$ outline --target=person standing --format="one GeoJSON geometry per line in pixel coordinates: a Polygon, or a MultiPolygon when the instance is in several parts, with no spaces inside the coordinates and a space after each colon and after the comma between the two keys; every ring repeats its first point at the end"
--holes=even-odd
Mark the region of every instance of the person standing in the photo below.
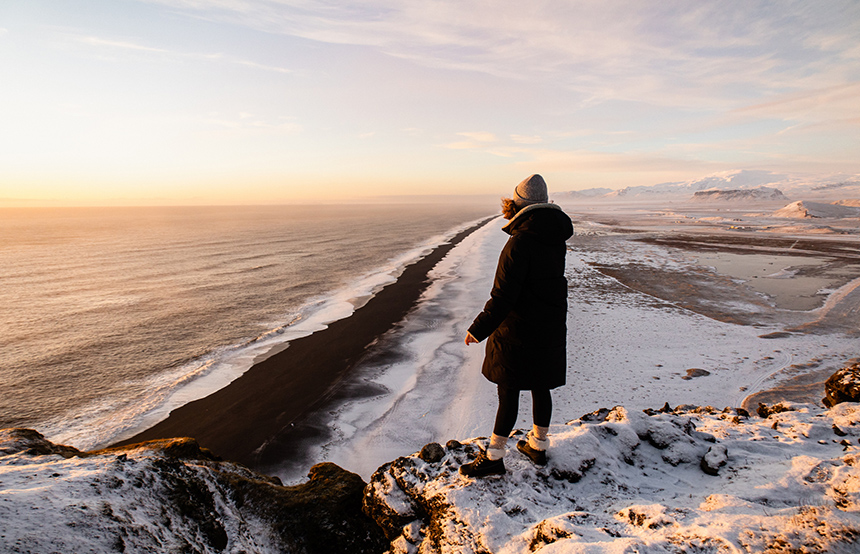
{"type": "Polygon", "coordinates": [[[549,202],[546,183],[540,175],[534,174],[516,185],[513,197],[502,199],[502,214],[508,221],[502,229],[510,236],[500,255],[490,298],[469,328],[465,340],[466,346],[488,340],[481,373],[497,386],[499,403],[489,447],[474,460],[459,467],[460,474],[471,477],[505,474],[504,458],[508,437],[517,421],[520,390],[532,391],[534,426],[525,439],[517,442],[517,449],[539,465],[547,464],[548,431],[552,410],[551,390],[566,384],[566,353],[567,281],[565,277],[566,241],[573,233],[572,221],[558,206],[549,202]]]}

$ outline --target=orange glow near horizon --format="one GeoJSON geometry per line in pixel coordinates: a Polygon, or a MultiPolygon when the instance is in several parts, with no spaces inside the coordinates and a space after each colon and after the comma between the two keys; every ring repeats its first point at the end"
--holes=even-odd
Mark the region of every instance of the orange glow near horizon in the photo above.
{"type": "Polygon", "coordinates": [[[785,2],[778,10],[755,3],[732,6],[731,18],[721,3],[549,3],[511,4],[495,10],[444,0],[431,6],[382,0],[364,8],[311,3],[299,9],[287,3],[178,2],[93,0],[83,7],[49,0],[4,3],[0,29],[0,62],[6,87],[0,89],[0,206],[33,205],[262,204],[353,201],[389,196],[501,195],[530,173],[542,173],[553,191],[627,187],[697,179],[721,171],[750,170],[860,178],[860,62],[856,42],[860,3],[838,0],[818,11],[801,2],[785,2]]]}

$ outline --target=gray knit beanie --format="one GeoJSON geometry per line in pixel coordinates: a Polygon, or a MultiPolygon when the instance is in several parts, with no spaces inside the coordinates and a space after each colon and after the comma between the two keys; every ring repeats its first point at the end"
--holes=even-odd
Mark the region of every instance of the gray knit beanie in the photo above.
{"type": "Polygon", "coordinates": [[[548,202],[547,186],[542,176],[538,174],[534,174],[519,183],[515,189],[513,199],[516,205],[521,208],[533,204],[548,202]]]}

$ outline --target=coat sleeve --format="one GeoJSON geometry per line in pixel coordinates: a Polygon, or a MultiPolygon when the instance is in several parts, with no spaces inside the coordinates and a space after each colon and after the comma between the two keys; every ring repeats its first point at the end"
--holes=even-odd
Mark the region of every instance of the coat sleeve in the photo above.
{"type": "Polygon", "coordinates": [[[482,312],[476,317],[469,329],[469,333],[479,341],[485,340],[496,330],[514,307],[522,292],[525,282],[529,264],[528,255],[522,239],[517,237],[510,237],[500,255],[490,299],[485,305],[482,312]]]}

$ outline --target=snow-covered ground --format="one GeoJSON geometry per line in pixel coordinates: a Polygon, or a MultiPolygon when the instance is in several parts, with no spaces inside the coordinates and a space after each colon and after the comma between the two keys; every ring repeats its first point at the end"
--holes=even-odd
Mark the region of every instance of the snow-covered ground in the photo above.
{"type": "MultiPolygon", "coordinates": [[[[587,248],[581,235],[612,234],[610,227],[582,222],[571,242],[566,268],[570,286],[568,328],[568,385],[554,391],[554,422],[568,421],[599,408],[620,405],[633,412],[670,403],[739,407],[746,396],[796,374],[797,368],[838,369],[845,361],[859,355],[856,336],[793,333],[777,339],[765,337],[785,329],[779,321],[747,326],[722,322],[637,291],[599,272],[592,264],[634,263],[661,271],[683,273],[697,266],[697,258],[655,245],[619,241],[604,249],[587,248]]],[[[367,363],[356,372],[362,379],[380,386],[378,394],[349,401],[333,410],[328,424],[334,436],[316,447],[304,467],[293,466],[276,473],[287,482],[300,481],[310,463],[328,459],[367,479],[384,462],[415,452],[427,443],[490,435],[496,406],[495,387],[480,375],[484,344],[468,347],[462,343],[467,328],[488,297],[497,257],[508,235],[500,231],[501,219],[473,233],[448,255],[435,270],[435,280],[421,304],[384,345],[398,354],[367,363]]],[[[741,298],[728,298],[721,308],[754,315],[762,308],[741,298]]],[[[527,428],[531,425],[531,401],[527,392],[522,394],[518,427],[527,428]]],[[[776,274],[791,265],[787,264],[768,270],[776,274]]],[[[857,288],[860,279],[844,286],[857,288]]]]}
{"type": "MultiPolygon", "coordinates": [[[[507,475],[476,479],[462,477],[456,469],[487,444],[484,438],[451,443],[423,455],[402,456],[378,469],[365,491],[366,512],[388,532],[392,554],[441,552],[455,554],[540,552],[546,554],[616,553],[856,553],[860,531],[860,403],[842,403],[829,410],[807,404],[786,405],[767,417],[689,406],[647,413],[618,407],[553,425],[549,464],[541,469],[516,451],[506,456],[507,475]]],[[[0,441],[0,551],[26,553],[69,552],[252,552],[264,554],[302,550],[301,536],[285,533],[283,512],[297,509],[290,490],[229,462],[208,461],[200,452],[177,456],[166,451],[196,449],[187,441],[166,441],[163,446],[80,455],[37,438],[2,431],[0,441]]],[[[331,528],[343,529],[356,522],[329,521],[314,532],[317,546],[333,539],[331,528]]]]}
{"type": "Polygon", "coordinates": [[[552,457],[543,469],[516,452],[506,457],[507,475],[476,479],[460,476],[456,468],[487,444],[482,440],[447,445],[442,459],[423,459],[417,455],[396,460],[375,474],[366,494],[366,504],[393,536],[391,553],[435,552],[456,554],[486,552],[501,554],[536,552],[544,554],[625,553],[816,553],[845,554],[858,551],[860,536],[860,405],[846,402],[826,412],[811,405],[785,406],[793,409],[764,419],[727,412],[682,407],[649,415],[620,407],[553,427],[552,457]]]}
{"type": "MultiPolygon", "coordinates": [[[[507,238],[498,219],[464,239],[434,270],[434,280],[420,304],[396,330],[382,340],[345,389],[364,391],[332,407],[324,419],[332,435],[311,446],[307,464],[284,467],[276,474],[289,483],[303,481],[311,464],[329,460],[372,481],[367,498],[378,515],[394,528],[393,552],[541,552],[551,554],[645,552],[855,552],[860,533],[860,404],[847,403],[828,410],[811,402],[765,419],[736,410],[746,396],[807,372],[834,370],[858,355],[858,335],[819,324],[814,334],[795,330],[806,321],[823,321],[850,300],[841,321],[856,313],[860,278],[852,261],[797,284],[796,294],[818,297],[820,307],[806,312],[776,307],[765,286],[746,289],[756,276],[736,260],[631,239],[638,234],[577,216],[577,237],[570,241],[567,270],[570,285],[569,312],[568,385],[555,391],[549,466],[538,469],[509,445],[507,476],[476,480],[460,477],[455,468],[472,457],[490,432],[496,405],[495,388],[480,375],[484,345],[465,347],[462,337],[488,296],[499,251],[507,238]],[[736,286],[737,296],[708,287],[708,280],[679,281],[700,299],[695,310],[672,298],[652,296],[599,270],[626,264],[650,275],[680,276],[706,273],[736,286]],[[432,441],[447,445],[440,460],[429,462],[413,454],[432,441]],[[743,324],[709,316],[708,305],[717,314],[743,313],[743,324]],[[719,474],[703,472],[702,458],[719,474]],[[674,409],[646,414],[667,403],[674,409]]],[[[196,519],[175,514],[177,499],[170,480],[177,470],[146,451],[81,458],[0,448],[0,550],[14,552],[146,550],[153,545],[209,551],[279,551],[266,520],[238,512],[230,492],[211,480],[206,466],[182,470],[200,489],[212,492],[213,504],[199,513],[215,534],[202,534],[196,519]]],[[[757,260],[767,268],[763,278],[791,282],[803,269],[794,257],[771,256],[757,260]]],[[[734,219],[663,211],[654,227],[721,225],[734,219]]],[[[530,399],[523,393],[518,428],[530,427],[530,399]]],[[[239,467],[231,472],[256,479],[239,467]]]]}

